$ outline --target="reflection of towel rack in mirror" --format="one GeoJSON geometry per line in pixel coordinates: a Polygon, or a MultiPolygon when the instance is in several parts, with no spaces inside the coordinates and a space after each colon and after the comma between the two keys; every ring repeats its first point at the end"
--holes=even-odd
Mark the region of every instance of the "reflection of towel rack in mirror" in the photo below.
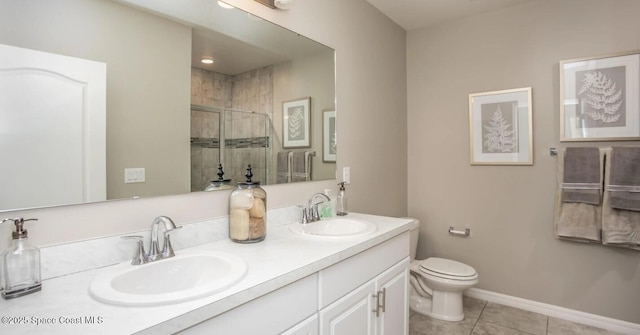
{"type": "Polygon", "coordinates": [[[466,227],[464,231],[459,230],[455,230],[454,227],[450,226],[448,232],[453,235],[458,235],[466,237],[470,236],[470,229],[466,227]]]}

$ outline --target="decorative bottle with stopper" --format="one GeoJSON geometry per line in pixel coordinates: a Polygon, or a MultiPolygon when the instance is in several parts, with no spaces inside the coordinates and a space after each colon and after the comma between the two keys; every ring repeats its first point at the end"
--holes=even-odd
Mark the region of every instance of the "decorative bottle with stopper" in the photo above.
{"type": "Polygon", "coordinates": [[[221,190],[234,188],[230,185],[230,179],[224,179],[224,172],[221,164],[219,164],[218,167],[218,174],[217,172],[218,179],[216,180],[211,180],[210,185],[207,186],[205,190],[206,191],[221,190]]]}
{"type": "Polygon", "coordinates": [[[13,241],[12,246],[2,253],[2,298],[9,299],[15,298],[42,290],[41,288],[40,250],[34,246],[29,245],[28,240],[28,233],[24,226],[24,222],[38,220],[32,219],[14,218],[16,219],[5,219],[1,222],[11,221],[15,224],[16,229],[12,234],[13,241]]]}
{"type": "Polygon", "coordinates": [[[347,215],[347,206],[345,190],[345,182],[341,182],[337,184],[340,186],[339,191],[337,197],[336,211],[336,215],[342,216],[347,215]]]}
{"type": "Polygon", "coordinates": [[[265,191],[260,186],[260,181],[252,181],[252,170],[251,165],[249,163],[246,174],[246,182],[239,182],[236,189],[232,191],[230,198],[229,231],[230,239],[235,242],[242,243],[253,243],[263,241],[266,235],[267,207],[267,196],[265,191]]]}

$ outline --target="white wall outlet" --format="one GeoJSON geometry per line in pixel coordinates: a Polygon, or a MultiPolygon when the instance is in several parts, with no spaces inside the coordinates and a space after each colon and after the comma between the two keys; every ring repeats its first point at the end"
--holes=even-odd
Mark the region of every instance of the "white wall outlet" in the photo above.
{"type": "Polygon", "coordinates": [[[350,167],[343,167],[343,176],[342,181],[349,185],[350,182],[350,167]]]}
{"type": "Polygon", "coordinates": [[[141,183],[145,182],[145,168],[125,168],[124,171],[124,182],[127,183],[141,183]]]}

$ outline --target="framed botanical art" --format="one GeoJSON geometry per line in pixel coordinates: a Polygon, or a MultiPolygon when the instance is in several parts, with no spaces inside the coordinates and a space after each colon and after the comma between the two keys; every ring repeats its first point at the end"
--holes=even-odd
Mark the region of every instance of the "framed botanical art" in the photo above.
{"type": "Polygon", "coordinates": [[[284,102],[283,103],[283,148],[303,148],[311,146],[311,127],[310,110],[311,100],[310,96],[305,98],[284,102]]]}
{"type": "Polygon", "coordinates": [[[532,118],[532,107],[531,88],[522,88],[469,94],[470,158],[471,165],[533,165],[532,118]]]}
{"type": "Polygon", "coordinates": [[[629,52],[615,55],[567,60],[559,62],[560,84],[560,141],[593,141],[636,140],[640,139],[640,107],[639,103],[640,83],[640,52],[629,52]]]}
{"type": "Polygon", "coordinates": [[[336,134],[335,119],[335,110],[329,111],[323,111],[323,162],[336,162],[337,154],[336,134]]]}

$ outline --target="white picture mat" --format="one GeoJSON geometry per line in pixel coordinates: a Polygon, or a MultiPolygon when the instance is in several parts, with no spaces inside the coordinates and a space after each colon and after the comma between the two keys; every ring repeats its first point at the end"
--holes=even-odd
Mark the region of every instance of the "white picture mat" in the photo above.
{"type": "Polygon", "coordinates": [[[483,153],[483,149],[482,116],[480,112],[474,112],[471,114],[472,134],[472,163],[494,163],[498,162],[509,163],[529,163],[532,156],[531,147],[532,149],[531,136],[527,136],[531,127],[529,113],[530,108],[528,90],[524,89],[517,91],[473,96],[470,105],[473,111],[480,111],[483,104],[498,103],[508,101],[516,101],[518,106],[515,118],[517,121],[517,129],[514,130],[518,137],[519,149],[517,153],[483,153]]]}
{"type": "Polygon", "coordinates": [[[638,137],[640,133],[640,108],[638,94],[640,90],[640,55],[636,54],[600,59],[596,59],[564,63],[561,69],[564,75],[563,90],[564,94],[563,101],[563,112],[561,116],[563,119],[564,127],[562,135],[562,140],[591,138],[596,139],[613,138],[634,137],[638,137]],[[575,95],[576,80],[576,73],[582,71],[595,70],[601,68],[619,67],[620,66],[626,66],[626,78],[625,82],[626,92],[626,125],[622,127],[585,128],[577,126],[578,99],[575,95]]]}
{"type": "Polygon", "coordinates": [[[310,98],[304,98],[299,100],[284,102],[283,105],[283,147],[288,148],[292,148],[309,147],[310,145],[310,98]],[[304,120],[303,122],[304,138],[299,140],[289,140],[289,118],[288,109],[294,107],[302,107],[304,111],[304,120]]]}
{"type": "Polygon", "coordinates": [[[323,161],[328,162],[335,162],[337,159],[337,152],[331,152],[331,139],[335,140],[336,135],[335,130],[335,118],[336,116],[335,111],[324,111],[323,114],[323,161]],[[334,129],[331,128],[331,122],[333,118],[334,124],[334,129]]]}

